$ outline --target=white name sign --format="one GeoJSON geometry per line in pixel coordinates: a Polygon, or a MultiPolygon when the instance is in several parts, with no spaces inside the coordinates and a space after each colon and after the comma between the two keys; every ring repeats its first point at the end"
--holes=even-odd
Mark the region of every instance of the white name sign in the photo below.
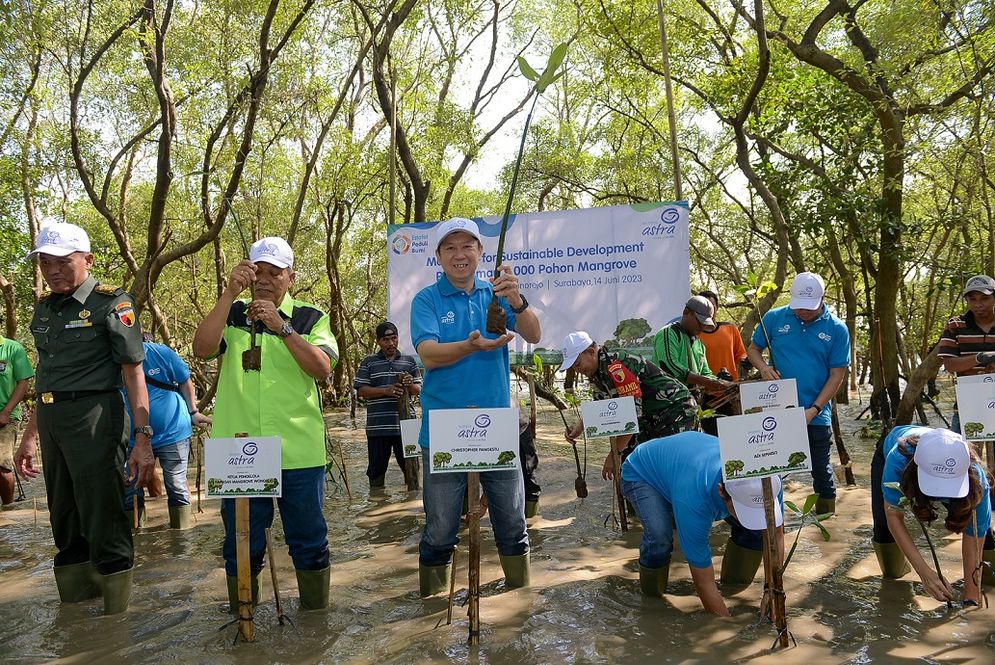
{"type": "Polygon", "coordinates": [[[981,375],[977,376],[959,378],[956,387],[956,396],[962,435],[969,441],[980,441],[995,440],[995,383],[983,380],[993,375],[981,375]]]}
{"type": "Polygon", "coordinates": [[[629,396],[603,400],[587,402],[581,404],[582,417],[587,439],[633,434],[639,432],[638,421],[636,414],[634,398],[629,396]]]}
{"type": "Polygon", "coordinates": [[[405,458],[417,457],[421,457],[421,448],[418,441],[422,420],[418,418],[401,420],[400,424],[402,445],[405,458]]]}
{"type": "Polygon", "coordinates": [[[282,446],[280,437],[239,437],[235,438],[210,438],[205,441],[205,466],[207,481],[207,496],[211,498],[278,497],[282,496],[282,446]]]}
{"type": "Polygon", "coordinates": [[[724,480],[742,479],[752,477],[763,477],[811,470],[805,413],[799,408],[792,408],[738,416],[730,416],[717,419],[724,480]]]}
{"type": "Polygon", "coordinates": [[[467,409],[433,410],[430,417],[429,430],[431,473],[480,472],[520,468],[519,451],[518,410],[514,408],[492,408],[488,409],[467,409]]]}
{"type": "Polygon", "coordinates": [[[799,406],[795,379],[791,378],[775,381],[760,381],[743,383],[739,384],[741,406],[744,414],[754,413],[770,409],[781,409],[799,406]]]}

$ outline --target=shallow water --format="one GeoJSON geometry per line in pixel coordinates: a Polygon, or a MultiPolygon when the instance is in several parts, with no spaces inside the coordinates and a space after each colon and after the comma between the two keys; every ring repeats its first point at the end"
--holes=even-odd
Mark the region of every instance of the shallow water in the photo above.
{"type": "MultiPolygon", "coordinates": [[[[599,478],[605,443],[591,447],[588,472],[589,498],[580,501],[573,492],[574,464],[569,446],[562,441],[558,416],[551,411],[541,413],[539,441],[542,494],[539,517],[529,522],[532,545],[532,588],[506,591],[487,518],[482,523],[481,602],[481,646],[468,648],[466,608],[455,607],[453,625],[445,625],[447,599],[417,597],[417,548],[422,522],[419,494],[405,492],[399,469],[389,470],[387,496],[370,498],[365,477],[365,435],[340,413],[330,414],[332,436],[345,452],[352,494],[351,502],[341,482],[328,485],[327,513],[332,557],[332,610],[316,613],[299,613],[293,568],[282,542],[279,518],[273,529],[282,600],[296,626],[278,624],[268,571],[263,571],[261,604],[256,610],[256,642],[232,644],[236,628],[228,623],[217,501],[204,501],[195,528],[182,532],[168,531],[165,499],[149,500],[150,526],[136,534],[136,584],[130,612],[116,617],[100,617],[100,601],[60,606],[51,570],[52,544],[41,481],[25,485],[29,499],[0,514],[0,661],[7,663],[63,662],[224,663],[404,663],[453,661],[495,664],[717,662],[778,658],[780,662],[995,662],[995,609],[963,613],[927,598],[912,573],[902,581],[881,583],[872,550],[867,466],[873,441],[847,436],[859,486],[840,490],[837,516],[826,523],[834,538],[826,544],[816,529],[807,527],[785,577],[789,626],[798,646],[769,657],[774,632],[769,625],[755,625],[763,575],[746,589],[723,591],[734,617],[720,620],[702,612],[681,554],[676,551],[665,600],[643,599],[637,583],[638,526],[624,534],[603,525],[612,508],[610,486],[599,478]]],[[[959,539],[933,529],[946,577],[959,581],[959,539]]],[[[457,577],[457,604],[466,599],[466,550],[461,546],[457,577]]],[[[798,480],[785,483],[786,496],[801,504],[810,487],[798,480]]],[[[723,524],[713,532],[713,552],[719,554],[729,532],[723,524]]],[[[796,525],[788,519],[788,544],[796,525]]]]}

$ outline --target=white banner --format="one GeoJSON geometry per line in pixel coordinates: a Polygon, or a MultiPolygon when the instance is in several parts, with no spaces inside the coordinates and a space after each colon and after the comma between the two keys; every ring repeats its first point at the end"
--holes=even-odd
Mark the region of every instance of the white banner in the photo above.
{"type": "Polygon", "coordinates": [[[207,497],[212,498],[261,497],[280,497],[282,493],[282,450],[280,437],[241,437],[237,438],[210,438],[205,441],[205,468],[207,480],[207,497]]]}
{"type": "Polygon", "coordinates": [[[980,375],[968,377],[959,377],[955,390],[962,435],[969,441],[982,441],[995,440],[995,383],[987,381],[992,375],[980,375]]]}
{"type": "Polygon", "coordinates": [[[415,419],[399,420],[404,458],[421,457],[421,448],[418,442],[419,435],[422,424],[422,420],[419,418],[415,419]]]}
{"type": "Polygon", "coordinates": [[[431,473],[480,472],[520,468],[518,410],[514,408],[493,408],[489,409],[450,409],[432,410],[429,427],[431,473]]]}
{"type": "Polygon", "coordinates": [[[798,472],[811,470],[805,413],[799,408],[792,408],[753,414],[718,418],[717,423],[724,480],[731,480],[798,472]]]}
{"type": "MultiPolygon", "coordinates": [[[[565,334],[582,328],[600,343],[615,339],[627,347],[648,345],[658,329],[681,313],[690,294],[689,273],[688,205],[687,201],[512,215],[506,236],[504,260],[520,279],[520,289],[540,318],[543,336],[534,351],[550,350],[557,353],[565,334]]],[[[399,327],[400,347],[407,353],[415,353],[410,339],[410,305],[417,291],[435,282],[442,273],[435,254],[435,222],[389,226],[387,239],[389,284],[387,317],[399,327]]],[[[492,277],[500,225],[500,215],[475,219],[484,238],[484,255],[477,269],[481,279],[492,277]]],[[[517,336],[512,349],[525,352],[525,342],[517,336]]]]}
{"type": "Polygon", "coordinates": [[[797,392],[795,379],[791,378],[775,381],[767,381],[745,382],[739,384],[741,406],[743,414],[749,414],[771,409],[780,409],[798,406],[797,392]]]}
{"type": "Polygon", "coordinates": [[[628,396],[604,400],[585,402],[581,404],[582,417],[586,435],[588,439],[634,434],[639,431],[634,398],[628,396]]]}

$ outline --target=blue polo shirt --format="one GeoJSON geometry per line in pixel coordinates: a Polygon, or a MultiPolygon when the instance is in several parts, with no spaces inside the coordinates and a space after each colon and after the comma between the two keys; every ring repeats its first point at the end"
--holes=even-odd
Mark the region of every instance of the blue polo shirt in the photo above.
{"type": "MultiPolygon", "coordinates": [[[[423,415],[419,443],[426,450],[429,446],[429,422],[432,409],[483,408],[506,408],[510,406],[510,366],[508,346],[489,352],[475,352],[450,365],[425,371],[421,400],[423,415]]],[[[474,330],[479,330],[482,336],[492,339],[498,337],[486,331],[487,309],[492,299],[493,287],[489,282],[476,278],[472,291],[468,293],[453,286],[444,274],[435,283],[417,292],[411,306],[410,329],[415,350],[423,341],[432,340],[441,343],[464,341],[474,330]]],[[[510,332],[515,329],[516,317],[505,299],[501,298],[500,302],[507,314],[507,327],[510,332]]]]}
{"type": "MultiPolygon", "coordinates": [[[[900,483],[903,472],[911,460],[911,456],[907,457],[898,447],[898,440],[906,436],[921,435],[928,432],[930,428],[906,425],[893,428],[883,443],[883,449],[886,456],[882,479],[883,498],[889,506],[898,507],[903,496],[900,490],[885,486],[888,483],[900,483]]],[[[969,471],[980,477],[983,489],[983,499],[977,507],[977,515],[978,533],[985,534],[990,527],[991,519],[991,494],[986,474],[979,464],[974,463],[969,471]]],[[[970,536],[977,537],[972,520],[968,522],[965,533],[970,536]]],[[[943,499],[937,498],[943,505],[947,504],[943,499]]]]}
{"type": "Polygon", "coordinates": [[[681,549],[690,565],[696,568],[707,568],[713,564],[709,541],[712,524],[730,515],[717,489],[722,480],[721,462],[717,437],[694,431],[688,431],[642,443],[629,454],[622,467],[622,479],[626,481],[642,481],[652,486],[672,507],[681,549]]]}
{"type": "MultiPolygon", "coordinates": [[[[797,387],[799,405],[806,408],[813,404],[828,379],[830,368],[847,368],[850,361],[850,338],[846,325],[823,305],[822,315],[807,325],[787,306],[772,309],[762,318],[773,347],[773,363],[782,378],[795,378],[797,387]]],[[[827,401],[820,413],[811,421],[811,425],[831,426],[831,401],[827,401]]],[[[764,349],[768,346],[762,329],[759,325],[754,331],[752,341],[758,348],[764,349]]]]}
{"type": "MultiPolygon", "coordinates": [[[[181,393],[155,386],[147,383],[147,389],[149,400],[149,424],[153,429],[152,450],[190,438],[192,434],[192,425],[186,400],[181,393]]],[[[178,388],[191,378],[188,366],[174,350],[162,344],[146,342],[142,344],[145,351],[145,359],[143,363],[143,371],[147,378],[178,388]]],[[[125,402],[130,419],[131,413],[126,390],[121,387],[126,397],[125,402]]],[[[129,448],[134,445],[133,433],[129,442],[129,448]]]]}

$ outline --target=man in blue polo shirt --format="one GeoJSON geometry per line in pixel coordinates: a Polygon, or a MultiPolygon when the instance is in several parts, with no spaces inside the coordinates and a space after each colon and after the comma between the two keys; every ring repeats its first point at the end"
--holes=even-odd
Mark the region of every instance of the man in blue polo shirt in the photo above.
{"type": "Polygon", "coordinates": [[[845,324],[828,310],[823,301],[825,289],[823,279],[815,273],[803,272],[796,276],[790,289],[791,299],[788,305],[770,310],[762,319],[770,340],[765,338],[763,327],[756,327],[748,352],[749,360],[765,380],[796,379],[799,404],[805,408],[812,466],[813,488],[819,497],[816,507],[817,514],[834,513],[836,490],[830,455],[832,439],[831,416],[831,400],[844,381],[850,358],[850,336],[845,324]],[[764,360],[763,351],[769,347],[772,360],[770,365],[764,360]]]}
{"type": "MultiPolygon", "coordinates": [[[[651,440],[636,447],[622,466],[622,492],[634,506],[643,526],[639,560],[641,590],[644,595],[658,597],[665,593],[676,529],[681,549],[688,563],[696,591],[706,611],[722,616],[730,615],[716,584],[709,540],[714,521],[726,520],[731,526],[731,542],[737,545],[735,556],[747,552],[756,553],[751,573],[744,582],[750,582],[758,567],[762,554],[762,530],[766,526],[761,479],[754,478],[723,483],[718,437],[691,431],[651,440]]],[[[783,560],[783,513],[780,477],[774,475],[771,488],[777,497],[774,508],[777,543],[783,560]]],[[[728,552],[723,559],[723,569],[731,564],[728,552]]]]}
{"type": "MultiPolygon", "coordinates": [[[[410,330],[413,344],[426,369],[421,397],[423,416],[419,442],[423,449],[424,483],[423,498],[426,522],[419,549],[420,592],[423,597],[448,589],[453,548],[457,545],[461,508],[468,478],[465,473],[430,474],[429,457],[429,422],[434,409],[510,407],[510,364],[507,346],[517,332],[529,343],[537,343],[542,335],[538,318],[518,289],[518,281],[507,264],[500,267],[500,274],[492,283],[477,276],[477,268],[484,251],[476,222],[459,217],[441,223],[436,230],[436,255],[443,272],[433,284],[421,290],[412,301],[410,330]],[[496,336],[486,331],[487,307],[494,296],[507,312],[507,334],[496,336]]],[[[521,470],[481,473],[481,484],[487,499],[497,547],[508,588],[529,585],[529,541],[526,529],[524,492],[521,470]]]]}

